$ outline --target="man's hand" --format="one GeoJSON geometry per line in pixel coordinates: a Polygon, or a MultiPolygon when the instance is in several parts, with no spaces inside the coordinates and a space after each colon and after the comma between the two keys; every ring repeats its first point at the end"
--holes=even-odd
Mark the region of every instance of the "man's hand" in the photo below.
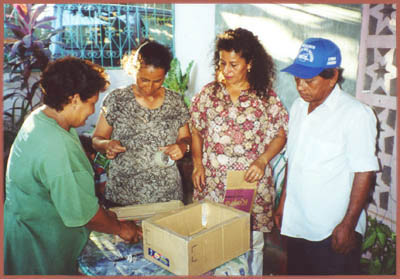
{"type": "Polygon", "coordinates": [[[332,249],[336,252],[342,254],[347,254],[353,250],[356,247],[357,241],[355,229],[350,226],[342,222],[338,225],[335,228],[332,233],[332,249]]]}
{"type": "Polygon", "coordinates": [[[369,192],[375,173],[374,171],[369,171],[367,172],[355,172],[354,177],[353,184],[351,192],[349,205],[346,213],[341,223],[336,226],[332,233],[332,249],[338,253],[345,254],[349,253],[357,245],[357,241],[355,229],[357,223],[361,213],[367,201],[369,192]]]}
{"type": "Polygon", "coordinates": [[[273,219],[275,224],[280,231],[281,229],[281,225],[283,214],[283,206],[278,206],[278,207],[273,213],[273,219]]]}

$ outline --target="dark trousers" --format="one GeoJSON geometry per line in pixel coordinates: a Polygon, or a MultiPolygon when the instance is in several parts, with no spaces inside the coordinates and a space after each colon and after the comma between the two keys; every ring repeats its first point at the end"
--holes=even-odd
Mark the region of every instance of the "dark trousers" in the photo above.
{"type": "Polygon", "coordinates": [[[358,243],[357,248],[353,249],[349,254],[345,255],[336,253],[331,246],[332,238],[331,236],[321,241],[310,241],[298,238],[287,237],[287,269],[289,275],[356,275],[360,274],[360,264],[361,252],[362,236],[357,233],[357,239],[358,243]]]}

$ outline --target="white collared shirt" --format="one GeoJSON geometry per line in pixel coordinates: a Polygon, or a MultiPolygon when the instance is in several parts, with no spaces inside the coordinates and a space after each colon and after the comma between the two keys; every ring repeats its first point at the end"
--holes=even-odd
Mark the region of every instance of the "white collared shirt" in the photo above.
{"type": "MultiPolygon", "coordinates": [[[[288,236],[307,239],[313,241],[320,241],[330,236],[333,230],[342,220],[347,210],[355,172],[362,172],[378,170],[379,166],[375,152],[377,131],[376,118],[371,108],[363,104],[348,94],[344,92],[336,85],[333,91],[321,105],[308,114],[308,103],[299,98],[292,105],[289,116],[289,129],[286,155],[289,163],[286,193],[281,233],[288,236]]],[[[363,210],[355,230],[364,235],[366,224],[366,216],[363,210]]]]}

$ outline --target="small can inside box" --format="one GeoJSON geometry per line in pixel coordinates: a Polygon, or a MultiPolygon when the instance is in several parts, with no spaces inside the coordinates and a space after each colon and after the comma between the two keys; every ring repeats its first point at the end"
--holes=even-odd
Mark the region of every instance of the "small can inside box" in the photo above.
{"type": "Polygon", "coordinates": [[[220,204],[207,201],[201,201],[171,212],[155,216],[149,219],[143,221],[144,241],[145,257],[166,269],[178,275],[197,275],[202,274],[244,253],[249,250],[250,242],[250,217],[248,213],[220,204]]]}

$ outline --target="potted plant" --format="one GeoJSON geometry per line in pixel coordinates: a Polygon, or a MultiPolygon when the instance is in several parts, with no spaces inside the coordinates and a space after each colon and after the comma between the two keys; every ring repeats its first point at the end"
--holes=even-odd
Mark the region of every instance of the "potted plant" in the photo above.
{"type": "MultiPolygon", "coordinates": [[[[190,72],[194,62],[192,60],[187,67],[184,74],[182,74],[180,62],[176,57],[171,62],[171,67],[164,82],[164,86],[183,95],[185,103],[190,108],[190,100],[186,94],[188,87],[190,72]]],[[[184,194],[184,203],[187,204],[191,202],[192,198],[193,185],[191,177],[193,169],[193,166],[191,158],[191,152],[189,152],[180,160],[177,163],[182,179],[184,194]]]]}
{"type": "Polygon", "coordinates": [[[177,58],[173,58],[171,62],[171,67],[164,82],[165,87],[182,94],[184,97],[185,104],[189,107],[190,106],[190,102],[189,98],[185,94],[188,87],[190,72],[194,62],[192,60],[189,64],[186,69],[184,74],[182,74],[181,67],[179,60],[177,58]]]}
{"type": "Polygon", "coordinates": [[[38,78],[34,79],[31,73],[35,70],[41,71],[46,67],[51,58],[51,54],[49,47],[51,41],[51,37],[64,30],[55,30],[49,23],[56,17],[48,16],[40,17],[45,10],[46,5],[23,4],[12,4],[16,15],[10,14],[5,17],[5,26],[10,30],[12,34],[4,39],[4,83],[5,87],[3,95],[3,104],[7,102],[8,106],[4,108],[3,116],[4,138],[4,160],[7,160],[10,147],[25,118],[41,101],[40,94],[41,90],[39,84],[38,78]],[[45,30],[47,32],[39,32],[45,30]]]}
{"type": "Polygon", "coordinates": [[[395,274],[396,270],[396,234],[386,225],[374,218],[368,216],[368,224],[364,242],[363,241],[362,248],[363,256],[361,260],[361,266],[363,273],[373,275],[388,275],[395,274]]]}

